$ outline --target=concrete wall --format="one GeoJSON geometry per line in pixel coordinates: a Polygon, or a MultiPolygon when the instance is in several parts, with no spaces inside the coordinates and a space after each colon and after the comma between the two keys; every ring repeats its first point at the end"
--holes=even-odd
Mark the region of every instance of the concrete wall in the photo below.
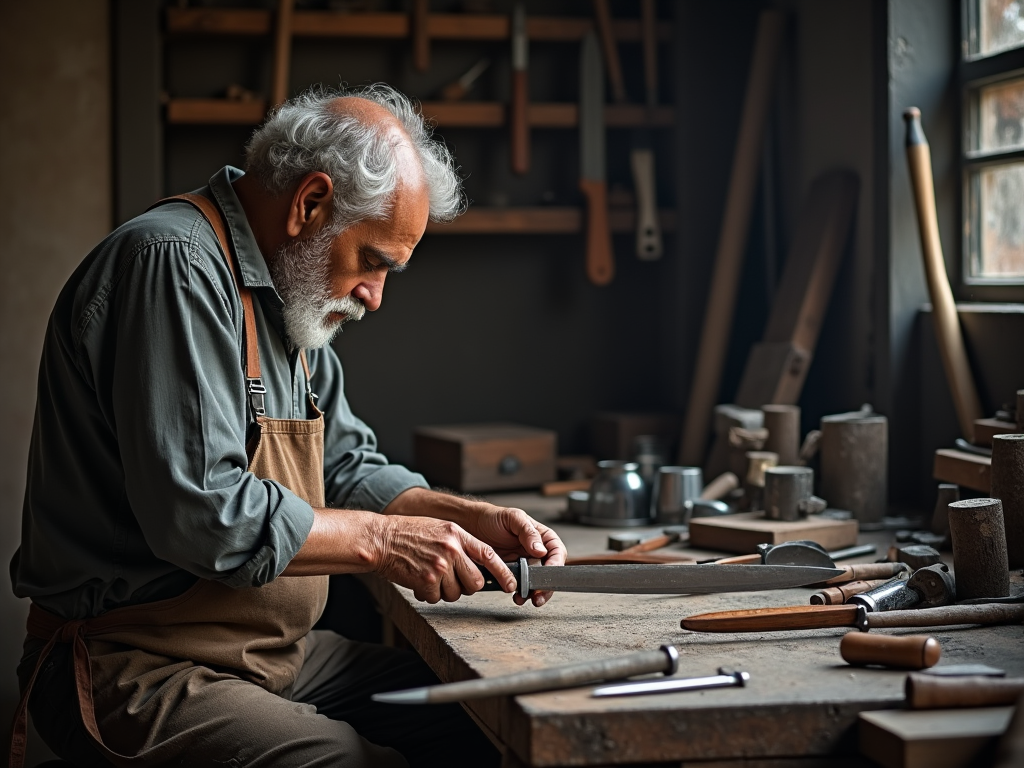
{"type": "MultiPolygon", "coordinates": [[[[19,540],[27,451],[35,403],[35,387],[42,336],[52,303],[70,272],[94,244],[109,231],[111,220],[110,86],[108,0],[51,0],[44,8],[14,0],[0,2],[0,107],[0,244],[0,421],[5,427],[0,446],[0,558],[4,572],[19,540]]],[[[27,603],[15,600],[8,585],[0,590],[0,712],[4,746],[18,693],[14,671],[20,652],[27,603]]],[[[30,762],[43,756],[34,752],[30,762]]]]}

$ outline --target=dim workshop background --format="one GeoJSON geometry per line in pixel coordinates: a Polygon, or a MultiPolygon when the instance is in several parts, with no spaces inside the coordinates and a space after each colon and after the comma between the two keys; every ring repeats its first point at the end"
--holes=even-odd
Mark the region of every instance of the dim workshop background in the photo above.
{"type": "MultiPolygon", "coordinates": [[[[55,295],[85,254],[109,231],[167,195],[199,188],[222,164],[243,165],[242,147],[270,105],[312,86],[387,82],[418,100],[461,165],[471,208],[451,225],[430,225],[406,273],[389,278],[385,306],[336,338],[352,409],[375,430],[382,452],[445,488],[494,496],[553,523],[579,562],[616,562],[612,552],[634,546],[635,563],[663,563],[755,555],[751,562],[789,564],[808,552],[757,551],[757,544],[812,539],[830,552],[866,542],[877,549],[856,563],[885,559],[889,546],[932,545],[951,567],[959,538],[955,588],[929,556],[896,550],[889,560],[908,564],[933,605],[1024,590],[1024,443],[998,436],[1024,431],[1024,89],[1024,10],[1005,0],[696,0],[633,2],[464,0],[0,0],[0,361],[0,504],[0,560],[7,562],[18,546],[39,351],[55,295]],[[986,498],[1000,498],[1009,550],[975,535],[994,508],[986,498]],[[701,480],[657,470],[662,464],[701,467],[701,480]],[[691,503],[704,486],[728,471],[737,479],[691,503]],[[636,471],[594,462],[636,459],[636,471]],[[895,538],[901,528],[929,536],[895,538]]],[[[910,724],[894,722],[894,683],[853,691],[833,633],[819,699],[842,714],[827,723],[808,716],[783,751],[742,733],[772,729],[772,713],[743,710],[742,691],[721,692],[736,720],[695,708],[691,726],[713,734],[693,753],[683,735],[660,751],[622,746],[643,722],[654,740],[673,712],[629,707],[620,720],[580,696],[529,699],[512,715],[487,702],[470,711],[515,764],[641,764],[784,757],[795,765],[940,765],[910,724]],[[731,727],[742,751],[728,752],[731,727]]],[[[515,655],[498,665],[474,642],[463,602],[423,609],[388,584],[336,578],[325,622],[361,638],[410,644],[454,679],[516,672],[515,655]]],[[[562,628],[555,637],[508,618],[546,666],[658,647],[689,614],[769,606],[757,593],[741,601],[654,603],[623,642],[583,640],[570,628],[575,615],[598,616],[610,639],[631,623],[632,599],[562,595],[549,606],[562,628]]],[[[956,636],[951,659],[1004,666],[1009,687],[1024,674],[1019,616],[1014,627],[956,636]],[[971,656],[972,642],[995,650],[971,656]]],[[[19,698],[15,675],[28,605],[0,589],[0,719],[7,729],[19,698]]],[[[977,752],[1007,727],[1009,708],[954,713],[938,730],[962,728],[977,752]]],[[[792,625],[848,627],[883,610],[827,587],[815,596],[836,623],[792,625]]],[[[763,628],[762,648],[734,661],[754,676],[771,671],[776,637],[763,628]]],[[[890,651],[921,667],[935,664],[935,647],[905,645],[890,651]]],[[[842,658],[871,664],[874,647],[860,645],[846,640],[842,658]]],[[[795,707],[817,696],[814,681],[790,681],[795,707]]],[[[942,697],[923,675],[906,696],[942,697]]],[[[857,577],[880,585],[901,571],[886,567],[857,577]]],[[[812,590],[790,593],[775,605],[806,605],[812,590]]],[[[34,740],[30,759],[49,754],[34,740]]]]}

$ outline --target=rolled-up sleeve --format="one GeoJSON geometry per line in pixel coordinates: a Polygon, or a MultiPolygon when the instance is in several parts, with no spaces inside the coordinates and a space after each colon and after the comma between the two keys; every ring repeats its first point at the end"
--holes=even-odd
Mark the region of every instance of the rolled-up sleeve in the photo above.
{"type": "Polygon", "coordinates": [[[385,456],[378,451],[376,438],[372,430],[352,413],[344,393],[344,380],[342,366],[336,353],[329,346],[315,352],[312,386],[319,396],[325,415],[325,460],[324,465],[326,497],[332,506],[380,512],[398,495],[411,487],[430,487],[423,476],[397,464],[390,464],[385,456]]]}
{"type": "Polygon", "coordinates": [[[186,241],[148,243],[127,265],[115,307],[118,336],[112,386],[116,436],[124,466],[127,501],[153,554],[204,579],[219,580],[233,587],[258,586],[277,578],[302,545],[312,526],[314,513],[310,505],[276,481],[261,479],[247,471],[246,440],[247,411],[241,362],[241,307],[236,296],[224,292],[226,266],[220,253],[198,253],[186,241]]]}

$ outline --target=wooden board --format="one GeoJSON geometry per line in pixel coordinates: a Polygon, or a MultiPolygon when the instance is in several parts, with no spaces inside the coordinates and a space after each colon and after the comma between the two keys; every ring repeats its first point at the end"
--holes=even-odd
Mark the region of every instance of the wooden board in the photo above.
{"type": "Polygon", "coordinates": [[[993,437],[998,434],[1012,434],[1018,432],[1016,423],[992,418],[983,418],[974,420],[973,440],[971,441],[976,445],[991,447],[993,437]]]}
{"type": "Polygon", "coordinates": [[[940,449],[935,452],[933,471],[933,477],[941,482],[954,483],[987,494],[991,492],[991,458],[955,449],[940,449]]]}
{"type": "Polygon", "coordinates": [[[856,544],[859,524],[854,520],[843,521],[811,516],[804,520],[791,522],[765,519],[760,511],[718,517],[696,518],[690,521],[690,547],[743,554],[756,552],[757,545],[763,543],[776,544],[793,540],[814,540],[828,550],[838,549],[856,544]]]}
{"type": "Polygon", "coordinates": [[[887,768],[967,768],[1005,732],[1014,711],[1013,707],[919,711],[898,710],[871,712],[862,712],[859,717],[859,740],[861,753],[887,768]]]}

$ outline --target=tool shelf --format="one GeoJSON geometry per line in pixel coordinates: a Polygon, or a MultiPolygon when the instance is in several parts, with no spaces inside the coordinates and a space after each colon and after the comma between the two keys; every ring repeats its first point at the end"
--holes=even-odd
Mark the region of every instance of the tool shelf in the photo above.
{"type": "MultiPolygon", "coordinates": [[[[449,224],[428,224],[427,233],[440,234],[578,234],[584,231],[584,210],[579,207],[515,207],[501,208],[473,207],[449,224]]],[[[635,228],[635,214],[633,210],[611,208],[609,212],[609,225],[613,233],[631,233],[635,228]]],[[[674,210],[664,209],[659,212],[660,224],[664,232],[674,231],[674,210]]]]}

